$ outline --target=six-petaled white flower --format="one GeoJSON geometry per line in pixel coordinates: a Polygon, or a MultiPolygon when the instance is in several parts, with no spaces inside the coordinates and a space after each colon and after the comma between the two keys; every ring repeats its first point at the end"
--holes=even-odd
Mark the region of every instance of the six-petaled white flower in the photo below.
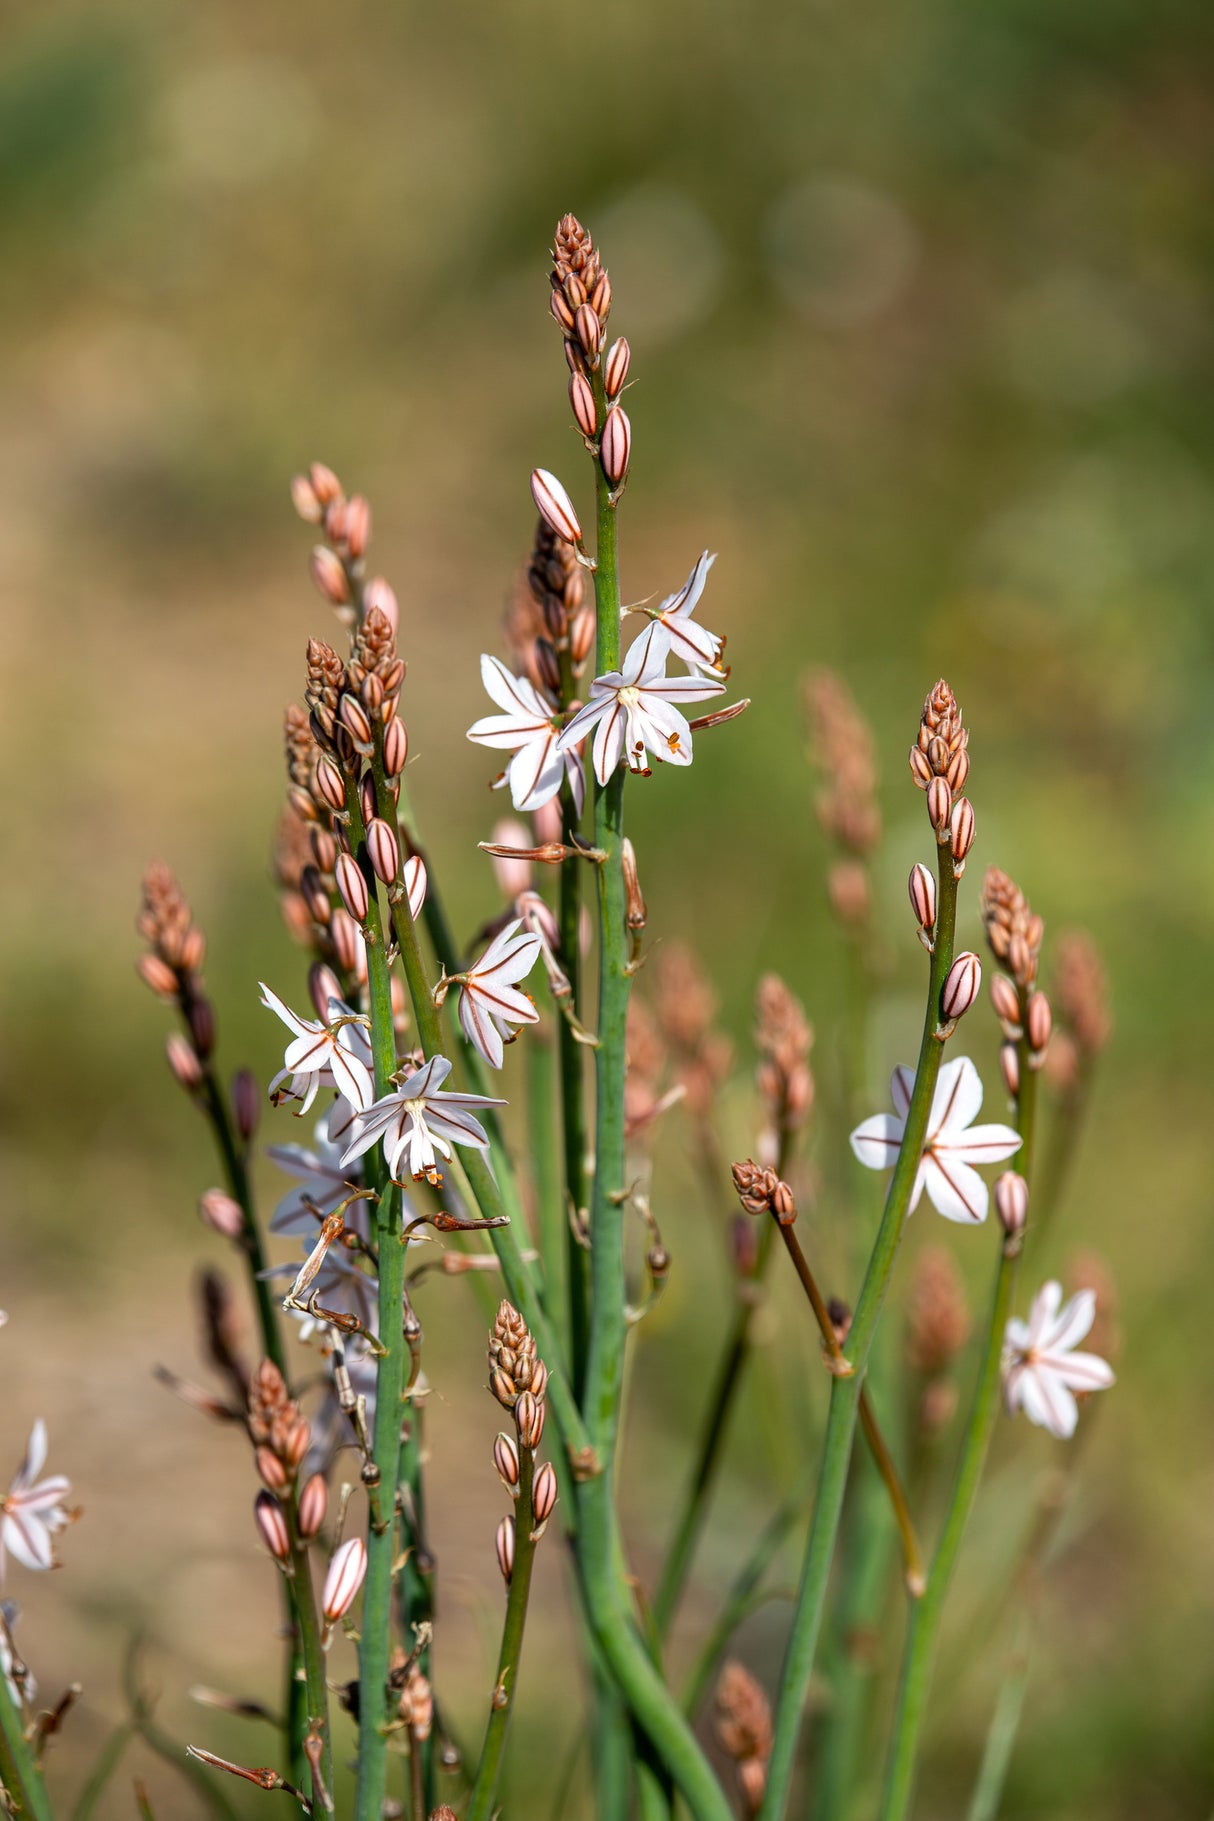
{"type": "Polygon", "coordinates": [[[515,808],[524,812],[540,808],[556,795],[566,774],[570,782],[578,815],[583,811],[584,775],[578,754],[569,748],[557,749],[559,727],[552,708],[528,678],[514,676],[496,657],[481,655],[481,672],[486,691],[505,712],[480,718],[467,732],[468,739],[496,749],[516,749],[497,785],[508,784],[515,808]]]}
{"type": "Polygon", "coordinates": [[[69,1481],[61,1475],[38,1480],[46,1459],[47,1437],[45,1424],[40,1418],[33,1426],[25,1455],[7,1495],[0,1502],[0,1579],[3,1574],[8,1552],[30,1569],[45,1570],[55,1565],[53,1537],[72,1520],[63,1502],[70,1490],[69,1481]]]}
{"type": "Polygon", "coordinates": [[[1095,1316],[1096,1300],[1093,1290],[1082,1290],[1061,1307],[1062,1285],[1049,1280],[1034,1299],[1028,1322],[1013,1317],[1006,1326],[1003,1360],[1004,1394],[1009,1414],[1021,1408],[1031,1421],[1063,1439],[1073,1435],[1079,1415],[1075,1393],[1088,1393],[1111,1386],[1115,1376],[1107,1363],[1096,1355],[1073,1350],[1089,1333],[1095,1316]]]}
{"type": "Polygon", "coordinates": [[[262,1003],[296,1034],[284,1053],[284,1067],[269,1085],[272,1097],[288,1082],[284,1095],[303,1100],[298,1113],[307,1113],[321,1085],[332,1085],[353,1106],[363,1111],[370,1106],[374,1093],[371,1069],[372,1057],[368,1032],[355,1010],[336,998],[328,1000],[329,1023],[300,1018],[262,982],[262,1003]]]}
{"type": "Polygon", "coordinates": [[[686,663],[693,672],[701,672],[716,680],[725,680],[718,663],[725,641],[691,619],[704,589],[708,571],[716,557],[704,551],[681,589],[665,599],[657,609],[646,609],[652,620],[663,626],[670,636],[670,654],[686,663]]]}
{"type": "Polygon", "coordinates": [[[659,761],[687,766],[692,760],[692,730],[676,705],[696,702],[723,693],[726,683],[703,675],[666,676],[665,669],[671,650],[671,633],[655,619],[630,647],[621,669],[593,680],[588,703],[571,718],[556,742],[558,751],[565,751],[594,729],[593,760],[596,778],[604,786],[624,757],[633,771],[644,771],[646,749],[659,761]]]}
{"type": "Polygon", "coordinates": [[[468,1108],[503,1105],[505,1101],[482,1096],[440,1091],[452,1067],[447,1059],[435,1056],[406,1078],[400,1089],[359,1114],[353,1122],[354,1137],[342,1159],[343,1163],[361,1155],[382,1139],[387,1163],[394,1178],[398,1177],[402,1159],[413,1177],[438,1181],[437,1154],[450,1158],[452,1143],[487,1150],[488,1137],[468,1108]]]}
{"type": "Polygon", "coordinates": [[[522,933],[522,919],[515,919],[499,932],[473,967],[460,977],[459,1021],[468,1039],[491,1066],[500,1069],[504,1059],[504,1039],[513,1038],[512,1026],[538,1022],[538,1013],[531,999],[517,989],[516,983],[530,973],[542,949],[539,935],[522,933]]]}
{"type": "MultiPolygon", "coordinates": [[[[983,1101],[982,1084],[972,1060],[962,1057],[941,1066],[929,1116],[925,1143],[910,1202],[912,1212],[925,1188],[938,1213],[956,1222],[979,1223],[986,1219],[989,1201],[988,1188],[973,1166],[993,1163],[1011,1156],[1021,1145],[1020,1135],[1003,1124],[972,1125],[983,1101]]],[[[851,1147],[860,1162],[873,1169],[892,1167],[900,1150],[915,1077],[913,1068],[896,1067],[890,1083],[895,1115],[882,1114],[866,1120],[851,1134],[851,1147]]]]}

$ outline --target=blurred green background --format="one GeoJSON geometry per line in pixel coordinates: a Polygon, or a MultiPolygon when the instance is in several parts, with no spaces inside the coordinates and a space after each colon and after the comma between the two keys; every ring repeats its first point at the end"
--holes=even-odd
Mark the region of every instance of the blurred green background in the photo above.
{"type": "MultiPolygon", "coordinates": [[[[1214,1443],[1210,1439],[1208,1014],[1214,839],[1214,531],[1211,286],[1214,275],[1214,15],[1194,0],[815,3],[553,5],[24,4],[7,0],[0,65],[0,536],[10,794],[3,912],[6,1460],[40,1413],[86,1512],[54,1577],[9,1571],[25,1648],[47,1697],[78,1676],[86,1696],[55,1749],[55,1787],[73,1793],[122,1707],[117,1668],[133,1626],[168,1730],[261,1763],[274,1741],[184,1700],[193,1680],[275,1698],[275,1586],[250,1524],[251,1473],[240,1449],[152,1386],[155,1360],[196,1372],[190,1280],[199,1256],[223,1257],[192,1211],[215,1166],[161,1058],[164,1017],[133,977],[139,871],[157,853],[175,864],[208,937],[226,1061],[273,1068],[278,1029],[255,1005],[259,975],[298,999],[301,968],[280,923],[266,857],[281,794],[280,709],[301,687],[304,638],[330,629],[286,495],[291,472],[318,456],[374,502],[373,563],[399,591],[414,795],[462,931],[480,922],[494,890],[475,847],[503,803],[482,794],[493,762],[462,737],[484,705],[477,676],[532,534],[528,468],[554,467],[584,504],[589,490],[547,302],[546,249],[559,212],[576,209],[600,243],[633,355],[634,469],[622,516],[625,597],[671,591],[705,543],[719,552],[703,617],[724,632],[749,715],[698,744],[695,768],[628,791],[654,933],[692,941],[712,970],[745,1074],[753,981],[765,966],[785,971],[818,1025],[819,1151],[836,1144],[841,951],[827,914],[798,679],[811,662],[838,666],[877,729],[888,836],[879,862],[893,993],[871,1033],[872,1107],[912,1041],[921,971],[903,885],[928,831],[903,760],[926,688],[945,672],[971,724],[977,836],[962,934],[973,944],[981,866],[1004,865],[1048,921],[1091,928],[1113,976],[1117,1027],[1056,1251],[1098,1247],[1120,1283],[1126,1348],[1091,1442],[1067,1548],[1051,1580],[1005,1816],[1205,1818],[1214,1803],[1214,1443]]],[[[480,1316],[460,1285],[441,1282],[426,1299],[444,1691],[470,1733],[489,1687],[499,1591],[480,1316]]],[[[654,1193],[676,1269],[638,1350],[628,1521],[637,1567],[653,1573],[713,1349],[704,1307],[728,1310],[719,1214],[685,1194],[688,1132],[674,1120],[654,1193]]],[[[1004,1434],[959,1585],[919,1813],[961,1814],[1007,1640],[971,1664],[963,1623],[1006,1558],[1006,1528],[1056,1454],[1024,1425],[1004,1434]]],[[[778,1299],[690,1606],[703,1608],[817,1435],[826,1389],[794,1303],[778,1299]]],[[[550,1548],[527,1663],[509,1813],[546,1815],[554,1761],[583,1720],[566,1668],[561,1551],[550,1548]]],[[[147,1776],[160,1817],[202,1813],[173,1772],[134,1749],[101,1812],[131,1814],[129,1769],[147,1776]]],[[[773,1688],[786,1611],[772,1606],[742,1634],[741,1654],[773,1688]]],[[[925,1207],[911,1237],[945,1238],[982,1296],[992,1236],[946,1232],[925,1207]]],[[[997,1108],[994,1022],[983,1008],[970,1041],[997,1108]]],[[[727,1146],[750,1150],[754,1114],[744,1084],[729,1101],[727,1146]]]]}

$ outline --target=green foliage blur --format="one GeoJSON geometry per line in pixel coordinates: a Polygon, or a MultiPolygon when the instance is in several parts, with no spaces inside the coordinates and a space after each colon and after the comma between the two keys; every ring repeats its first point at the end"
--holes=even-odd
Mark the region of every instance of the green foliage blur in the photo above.
{"type": "MultiPolygon", "coordinates": [[[[816,1022],[819,1105],[810,1161],[830,1183],[808,1229],[843,1273],[849,1180],[838,1175],[844,955],[827,910],[799,681],[811,663],[837,667],[877,730],[887,834],[879,863],[889,992],[868,1034],[872,1109],[913,1041],[922,971],[903,884],[929,833],[904,763],[926,688],[947,674],[971,725],[977,833],[959,933],[975,947],[981,868],[1003,865],[1053,930],[1086,925],[1113,977],[1116,1031],[1048,1267],[1095,1248],[1121,1287],[1119,1384],[1099,1409],[1046,1594],[1005,1816],[1173,1821],[1210,1812],[1214,1703],[1208,1060],[1214,829],[1213,14],[1194,0],[999,0],[616,5],[189,5],[10,0],[0,23],[0,573],[4,577],[8,804],[3,910],[6,1461],[38,1414],[85,1510],[52,1577],[9,1569],[24,1645],[47,1701],[78,1677],[86,1694],[53,1749],[54,1787],[74,1794],[123,1709],[119,1672],[132,1633],[165,1730],[257,1764],[274,1758],[273,1735],[185,1700],[192,1682],[276,1700],[276,1589],[251,1525],[252,1476],[242,1449],[151,1383],[157,1360],[199,1377],[191,1285],[199,1258],[228,1262],[193,1211],[216,1166],[161,1057],[165,1017],[133,975],[139,872],[155,854],[174,864],[207,934],[224,1059],[270,1073],[282,1033],[255,1004],[258,977],[298,1001],[302,968],[281,924],[267,859],[282,789],[280,710],[301,689],[303,640],[331,629],[286,492],[292,472],[320,457],[375,506],[374,562],[399,592],[414,797],[462,933],[497,904],[478,841],[504,804],[484,793],[493,761],[463,739],[533,525],[527,470],[551,466],[584,504],[590,489],[547,306],[546,251],[557,215],[573,208],[597,236],[632,350],[633,472],[621,517],[625,598],[671,592],[706,544],[719,553],[705,601],[751,711],[697,744],[695,768],[628,789],[653,935],[691,942],[714,977],[741,1070],[721,1139],[732,1156],[752,1148],[750,996],[763,968],[785,972],[816,1022]]],[[[444,1576],[439,1693],[472,1741],[488,1694],[499,1602],[481,1312],[462,1284],[440,1279],[426,1301],[435,1544],[444,1576]]],[[[636,1567],[652,1580],[729,1303],[722,1205],[702,1205],[675,1113],[654,1194],[675,1267],[636,1352],[626,1514],[636,1567]]],[[[955,1595],[919,1813],[961,1815],[1012,1634],[973,1631],[1056,1444],[1005,1424],[955,1595]]],[[[688,1637],[818,1438],[827,1387],[795,1301],[777,1294],[688,1607],[688,1637]]],[[[546,1815],[557,1762],[585,1721],[572,1676],[560,1546],[542,1560],[506,1813],[546,1815]]],[[[129,1816],[136,1770],[161,1817],[204,1813],[193,1791],[143,1747],[132,1748],[96,1813],[129,1816]]],[[[907,1242],[946,1238],[982,1306],[993,1235],[944,1232],[925,1204],[907,1242]]],[[[774,1687],[787,1608],[776,1602],[742,1629],[738,1652],[774,1687]]],[[[996,1032],[984,1000],[966,1036],[997,1109],[996,1032]]],[[[584,1757],[564,1812],[589,1812],[584,1757]]]]}

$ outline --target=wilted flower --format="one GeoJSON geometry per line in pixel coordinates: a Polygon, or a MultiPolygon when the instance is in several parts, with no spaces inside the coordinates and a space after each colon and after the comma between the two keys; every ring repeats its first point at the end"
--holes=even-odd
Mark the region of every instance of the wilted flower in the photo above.
{"type": "MultiPolygon", "coordinates": [[[[980,1223],[987,1217],[989,1190],[973,1166],[997,1162],[1014,1154],[1022,1140],[1012,1128],[1001,1124],[974,1126],[972,1122],[982,1106],[982,1084],[972,1060],[962,1057],[941,1066],[929,1117],[924,1149],[911,1196],[910,1211],[916,1207],[924,1188],[939,1213],[952,1221],[980,1223]]],[[[901,1066],[893,1071],[890,1090],[896,1114],[880,1114],[866,1120],[851,1134],[851,1147],[860,1162],[873,1169],[892,1167],[901,1147],[916,1071],[901,1066]]]]}
{"type": "Polygon", "coordinates": [[[371,1069],[372,1057],[368,1033],[358,1014],[341,1000],[330,999],[328,1023],[301,1018],[262,982],[262,1003],[274,1012],[296,1035],[284,1053],[284,1067],[269,1085],[272,1096],[290,1079],[284,1094],[301,1099],[300,1116],[310,1109],[320,1085],[334,1085],[345,1099],[361,1111],[370,1106],[374,1093],[371,1069]]]}
{"type": "Polygon", "coordinates": [[[529,975],[543,947],[539,935],[522,933],[522,919],[515,919],[499,932],[477,962],[460,979],[459,1020],[467,1038],[492,1067],[501,1069],[504,1058],[503,1040],[514,1036],[510,1026],[538,1022],[538,1013],[531,999],[513,984],[529,975]]]}
{"type": "Polygon", "coordinates": [[[1044,1285],[1033,1301],[1028,1322],[1013,1317],[1007,1324],[1003,1359],[1004,1393],[1009,1414],[1021,1408],[1031,1421],[1063,1439],[1073,1434],[1078,1418],[1076,1395],[1110,1387],[1115,1382],[1112,1368],[1098,1356],[1073,1350],[1087,1336],[1095,1319],[1096,1299],[1092,1290],[1082,1290],[1061,1307],[1062,1286],[1053,1279],[1044,1285]]]}
{"type": "Polygon", "coordinates": [[[0,1502],[0,1578],[3,1574],[8,1552],[29,1569],[45,1570],[55,1565],[53,1537],[72,1520],[63,1502],[70,1490],[69,1481],[61,1475],[38,1480],[47,1456],[47,1434],[44,1422],[39,1418],[33,1426],[25,1455],[8,1493],[0,1502]]]}
{"type": "Polygon", "coordinates": [[[623,757],[633,771],[645,771],[643,755],[647,749],[658,761],[688,766],[692,760],[692,739],[689,724],[674,704],[697,702],[724,692],[725,682],[702,675],[667,677],[664,670],[672,648],[669,630],[655,621],[633,642],[619,671],[610,672],[592,682],[589,702],[574,715],[556,741],[558,752],[572,747],[594,728],[593,761],[598,783],[605,786],[623,757]]]}
{"type": "Polygon", "coordinates": [[[554,722],[554,711],[529,679],[513,675],[497,658],[482,654],[481,672],[486,691],[505,712],[480,718],[467,732],[468,739],[493,748],[515,751],[498,783],[509,785],[514,806],[521,811],[533,811],[549,801],[559,792],[563,778],[568,775],[579,817],[584,803],[584,773],[576,752],[568,748],[557,751],[558,727],[554,722]]]}
{"type": "Polygon", "coordinates": [[[441,1085],[451,1071],[451,1062],[442,1056],[433,1058],[407,1077],[400,1089],[359,1114],[353,1122],[354,1138],[342,1157],[343,1164],[363,1154],[382,1138],[391,1175],[396,1178],[403,1158],[415,1179],[425,1176],[433,1182],[438,1180],[436,1152],[449,1159],[452,1143],[487,1150],[489,1141],[481,1125],[466,1108],[505,1105],[504,1100],[469,1094],[442,1092],[441,1085]]]}

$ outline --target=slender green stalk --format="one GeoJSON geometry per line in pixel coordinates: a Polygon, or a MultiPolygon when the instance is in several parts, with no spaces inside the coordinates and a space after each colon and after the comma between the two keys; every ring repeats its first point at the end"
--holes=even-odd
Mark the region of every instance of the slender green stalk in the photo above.
{"type": "Polygon", "coordinates": [[[490,1821],[494,1808],[519,1678],[522,1649],[536,1545],[532,1533],[534,1521],[532,1493],[535,1467],[533,1452],[527,1448],[520,1448],[518,1497],[515,1506],[514,1562],[509,1587],[495,1686],[478,1769],[466,1813],[466,1821],[490,1821]]]}
{"type": "Polygon", "coordinates": [[[986,1740],[978,1776],[967,1813],[967,1821],[996,1821],[1003,1790],[1010,1766],[1027,1688],[1031,1658],[1031,1619],[1022,1614],[1016,1643],[1006,1671],[986,1740]]]}
{"type": "Polygon", "coordinates": [[[737,1627],[756,1604],[761,1583],[771,1563],[803,1514],[814,1481],[808,1475],[803,1486],[776,1511],[763,1530],[750,1555],[732,1584],[719,1614],[702,1645],[687,1679],[682,1696],[683,1711],[689,1719],[694,1719],[707,1692],[717,1663],[737,1627]]]}
{"type": "Polygon", "coordinates": [[[833,1378],[819,1485],[791,1633],[785,1656],[768,1781],[759,1821],[775,1821],[784,1814],[789,1795],[804,1704],[812,1673],[826,1592],[846,1487],[865,1367],[887,1288],[921,1161],[942,1053],[941,992],[952,960],[957,884],[948,849],[939,849],[937,912],[926,1011],[916,1074],[902,1140],[844,1354],[854,1375],[833,1378]]]}
{"type": "Polygon", "coordinates": [[[72,1810],[71,1821],[88,1821],[117,1770],[128,1745],[138,1732],[134,1722],[126,1721],[115,1727],[106,1742],[93,1769],[72,1810]]]}
{"type": "MultiPolygon", "coordinates": [[[[310,1554],[306,1543],[299,1537],[295,1505],[293,1500],[286,1509],[291,1545],[293,1595],[305,1681],[306,1719],[319,1733],[322,1742],[321,1779],[331,1798],[333,1790],[332,1755],[325,1656],[323,1651],[312,1578],[310,1554]]],[[[320,1809],[319,1792],[313,1788],[314,1809],[320,1809]]]]}
{"type": "Polygon", "coordinates": [[[23,1817],[30,1817],[32,1821],[52,1821],[52,1810],[40,1767],[36,1763],[25,1734],[21,1713],[11,1694],[6,1677],[0,1675],[0,1781],[23,1817]]]}
{"type": "MultiPolygon", "coordinates": [[[[585,1160],[585,1071],[583,1050],[568,1019],[558,1020],[561,1092],[564,1186],[566,1203],[564,1228],[565,1276],[568,1312],[569,1354],[575,1396],[583,1396],[589,1317],[588,1258],[575,1230],[575,1217],[586,1205],[585,1160]]],[[[575,1013],[581,1001],[581,972],[582,860],[576,858],[563,861],[560,874],[559,921],[562,966],[570,983],[571,1004],[575,1013]]],[[[566,832],[573,832],[577,826],[571,793],[566,782],[560,795],[566,832]]]]}
{"type": "Polygon", "coordinates": [[[557,1098],[556,1045],[553,1032],[546,1024],[533,1028],[527,1048],[527,1095],[528,1139],[535,1191],[537,1236],[544,1267],[543,1303],[549,1320],[558,1335],[564,1330],[565,1200],[565,1189],[559,1165],[559,1144],[557,1128],[557,1098]]]}
{"type": "MultiPolygon", "coordinates": [[[[880,1821],[902,1821],[910,1805],[941,1615],[978,1487],[1000,1403],[1001,1361],[1006,1324],[1010,1314],[1021,1245],[1018,1239],[1001,1244],[991,1304],[971,1410],[958,1463],[956,1477],[924,1597],[912,1615],[905,1646],[898,1702],[880,1821]]],[[[1022,1145],[1016,1161],[1020,1172],[1029,1181],[1035,1127],[1037,1072],[1028,1066],[1027,1042],[1020,1040],[1019,1094],[1016,1111],[1022,1145]]]]}

